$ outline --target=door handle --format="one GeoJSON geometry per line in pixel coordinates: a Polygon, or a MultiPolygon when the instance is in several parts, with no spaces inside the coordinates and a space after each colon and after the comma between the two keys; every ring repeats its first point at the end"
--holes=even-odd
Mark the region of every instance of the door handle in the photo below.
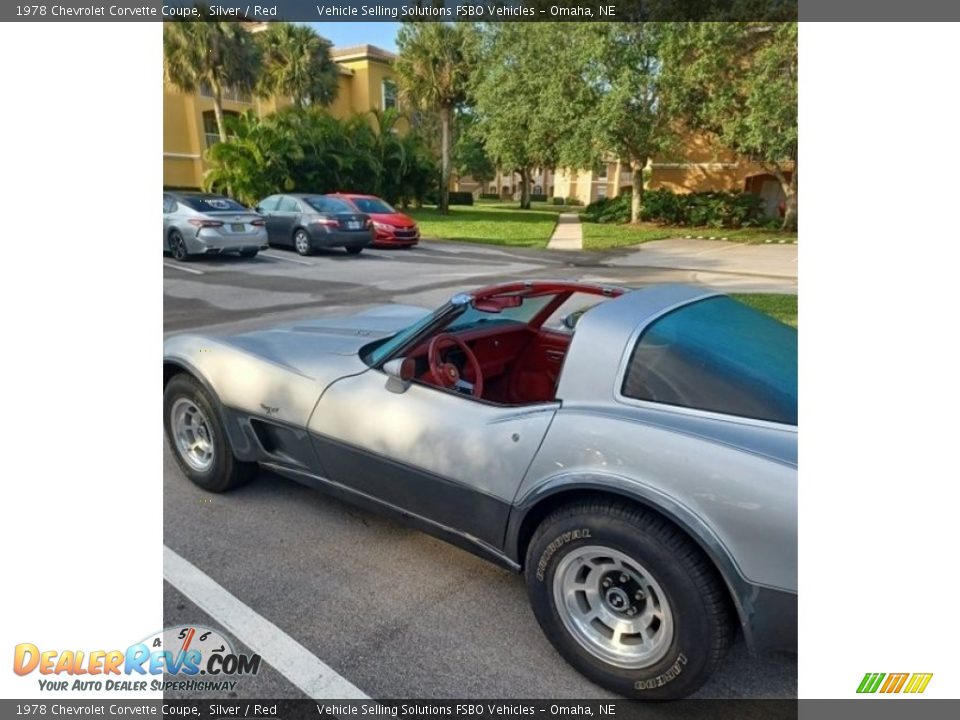
{"type": "Polygon", "coordinates": [[[562,361],[565,355],[564,351],[552,350],[546,350],[546,357],[551,360],[558,362],[562,361]]]}

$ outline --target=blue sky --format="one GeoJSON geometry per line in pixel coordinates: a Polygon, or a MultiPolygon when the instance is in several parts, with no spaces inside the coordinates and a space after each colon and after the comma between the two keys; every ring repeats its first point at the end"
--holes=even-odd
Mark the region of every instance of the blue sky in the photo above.
{"type": "Polygon", "coordinates": [[[335,47],[340,47],[363,44],[375,45],[389,51],[396,52],[395,38],[401,22],[314,22],[309,23],[318,33],[331,41],[335,47]]]}

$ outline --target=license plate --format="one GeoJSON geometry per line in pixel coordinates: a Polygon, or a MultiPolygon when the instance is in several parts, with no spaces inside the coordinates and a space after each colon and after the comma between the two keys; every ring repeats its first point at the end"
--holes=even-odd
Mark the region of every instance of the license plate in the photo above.
{"type": "Polygon", "coordinates": [[[235,223],[230,225],[233,232],[245,232],[245,225],[241,223],[235,223]]]}
{"type": "Polygon", "coordinates": [[[351,230],[357,230],[361,228],[361,223],[358,221],[348,221],[347,227],[351,230]]]}

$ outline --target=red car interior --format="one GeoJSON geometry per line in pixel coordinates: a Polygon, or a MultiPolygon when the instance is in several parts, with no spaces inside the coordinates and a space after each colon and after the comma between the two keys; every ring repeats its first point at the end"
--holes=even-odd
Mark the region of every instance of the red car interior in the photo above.
{"type": "Polygon", "coordinates": [[[500,404],[521,405],[554,400],[561,369],[571,341],[571,334],[542,328],[542,323],[575,292],[615,297],[622,294],[624,290],[569,283],[520,283],[490,288],[473,293],[473,305],[475,309],[492,313],[492,317],[508,308],[520,307],[525,297],[555,296],[528,324],[518,323],[508,327],[474,328],[437,336],[423,343],[407,355],[416,363],[415,376],[419,382],[451,390],[459,378],[473,386],[474,397],[500,404]],[[480,388],[477,387],[477,367],[480,372],[480,388]],[[434,351],[432,359],[428,357],[431,345],[434,351]]]}
{"type": "MultiPolygon", "coordinates": [[[[482,399],[502,404],[526,404],[553,400],[561,367],[571,338],[563,333],[534,329],[527,325],[518,325],[510,329],[495,328],[459,332],[455,335],[470,348],[477,360],[483,380],[482,399]]],[[[435,377],[427,360],[428,348],[425,343],[409,355],[417,361],[417,379],[425,384],[446,387],[450,385],[435,377]]],[[[471,364],[456,347],[447,347],[442,350],[448,362],[458,366],[463,379],[472,384],[476,384],[476,374],[471,364]]]]}

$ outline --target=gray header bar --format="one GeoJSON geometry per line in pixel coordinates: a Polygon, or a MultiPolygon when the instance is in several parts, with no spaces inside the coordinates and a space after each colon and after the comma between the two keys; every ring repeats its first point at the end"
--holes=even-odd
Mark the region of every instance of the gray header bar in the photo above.
{"type": "Polygon", "coordinates": [[[464,22],[495,21],[671,21],[795,20],[797,16],[797,0],[280,0],[253,2],[246,0],[225,0],[218,2],[199,3],[194,0],[106,0],[60,0],[53,2],[42,0],[38,4],[25,3],[3,4],[0,8],[0,21],[142,21],[203,20],[265,21],[370,22],[396,20],[464,22]]]}
{"type": "Polygon", "coordinates": [[[107,0],[60,0],[53,2],[42,0],[37,3],[14,2],[0,4],[0,21],[14,22],[19,21],[133,21],[156,22],[184,19],[200,20],[206,17],[218,20],[326,22],[374,22],[394,20],[432,21],[508,21],[525,22],[548,21],[745,21],[754,20],[853,21],[960,21],[960,2],[937,0],[913,0],[909,3],[892,0],[874,0],[870,3],[830,0],[341,0],[277,0],[262,2],[231,0],[201,4],[191,0],[107,0]]]}

